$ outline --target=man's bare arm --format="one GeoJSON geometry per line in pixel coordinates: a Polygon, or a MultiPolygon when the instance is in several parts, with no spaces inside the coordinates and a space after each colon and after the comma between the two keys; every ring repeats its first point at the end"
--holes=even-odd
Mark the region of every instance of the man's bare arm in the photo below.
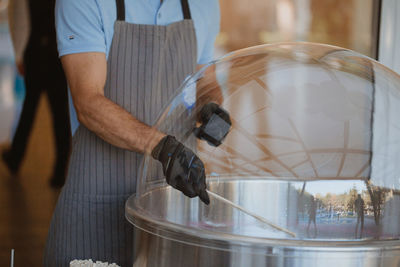
{"type": "Polygon", "coordinates": [[[80,122],[107,142],[115,146],[133,151],[150,153],[151,151],[165,135],[153,128],[141,122],[135,118],[127,111],[104,96],[104,88],[106,80],[107,68],[106,58],[104,53],[80,53],[63,56],[61,60],[70,88],[76,111],[80,122]]]}

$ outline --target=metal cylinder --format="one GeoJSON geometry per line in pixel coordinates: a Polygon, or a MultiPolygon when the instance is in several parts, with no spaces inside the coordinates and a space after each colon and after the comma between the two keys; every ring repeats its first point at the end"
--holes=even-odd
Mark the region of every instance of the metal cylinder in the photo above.
{"type": "MultiPolygon", "coordinates": [[[[251,211],[271,220],[275,223],[296,233],[296,237],[291,237],[285,233],[263,224],[252,217],[212,197],[210,206],[206,206],[195,199],[187,198],[171,187],[156,187],[140,198],[133,196],[126,203],[126,217],[135,227],[135,266],[157,267],[164,266],[216,266],[342,266],[400,266],[400,241],[396,240],[398,235],[398,230],[394,232],[393,227],[398,228],[396,220],[391,222],[382,219],[377,226],[373,214],[366,215],[362,230],[357,215],[331,216],[330,211],[319,209],[316,213],[316,223],[310,222],[309,212],[304,212],[309,204],[302,201],[301,190],[304,181],[290,181],[259,179],[251,179],[241,180],[229,178],[210,178],[209,183],[209,190],[220,194],[251,211]],[[239,197],[252,195],[250,199],[239,197]]],[[[307,181],[309,188],[333,188],[327,192],[335,193],[334,185],[339,181],[307,181]]],[[[359,181],[342,182],[343,191],[349,190],[356,184],[363,190],[367,190],[366,185],[359,181]]],[[[389,206],[393,205],[392,198],[383,203],[382,209],[388,212],[389,206]]]]}

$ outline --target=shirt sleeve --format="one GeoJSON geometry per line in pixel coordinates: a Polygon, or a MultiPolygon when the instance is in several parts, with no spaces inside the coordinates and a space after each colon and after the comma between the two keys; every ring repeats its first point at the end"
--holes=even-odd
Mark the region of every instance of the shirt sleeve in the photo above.
{"type": "Polygon", "coordinates": [[[103,24],[101,14],[96,0],[57,0],[56,5],[55,12],[57,40],[59,56],[70,54],[88,52],[102,52],[106,53],[106,44],[103,24]]]}
{"type": "Polygon", "coordinates": [[[216,38],[219,33],[220,29],[220,10],[219,1],[217,0],[211,0],[211,2],[209,6],[208,4],[209,10],[208,9],[210,16],[208,20],[207,19],[208,25],[207,24],[208,31],[206,37],[206,39],[204,45],[198,64],[206,64],[213,60],[214,54],[214,47],[216,38]]]}

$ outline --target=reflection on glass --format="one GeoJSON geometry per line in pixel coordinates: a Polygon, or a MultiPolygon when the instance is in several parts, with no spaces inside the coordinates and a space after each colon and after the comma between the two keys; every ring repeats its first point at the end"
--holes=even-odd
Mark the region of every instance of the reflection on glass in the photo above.
{"type": "Polygon", "coordinates": [[[309,237],[309,232],[311,223],[315,224],[314,225],[314,237],[318,236],[317,235],[316,215],[317,211],[317,200],[311,194],[310,200],[308,206],[308,215],[309,217],[308,221],[307,234],[309,237]]]}

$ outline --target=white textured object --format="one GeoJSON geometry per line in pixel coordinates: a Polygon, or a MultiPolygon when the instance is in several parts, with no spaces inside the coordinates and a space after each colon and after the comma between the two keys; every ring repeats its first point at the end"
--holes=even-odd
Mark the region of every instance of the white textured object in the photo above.
{"type": "Polygon", "coordinates": [[[90,259],[88,260],[74,260],[70,262],[70,267],[120,267],[120,266],[114,263],[110,264],[107,262],[104,263],[100,261],[96,261],[95,263],[90,259]]]}

